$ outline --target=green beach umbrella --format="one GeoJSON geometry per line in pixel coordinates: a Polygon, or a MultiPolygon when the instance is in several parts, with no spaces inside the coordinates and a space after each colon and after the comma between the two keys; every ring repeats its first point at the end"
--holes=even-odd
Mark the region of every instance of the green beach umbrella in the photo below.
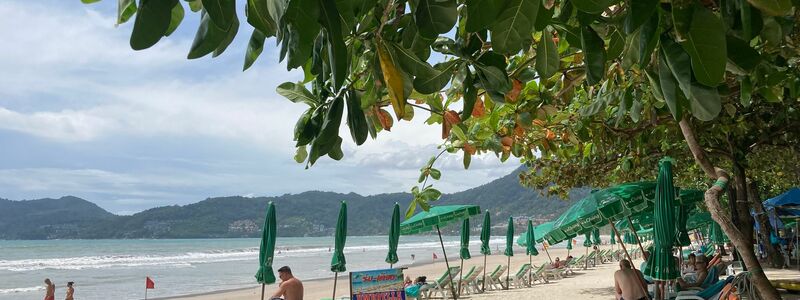
{"type": "Polygon", "coordinates": [[[672,250],[676,232],[674,211],[675,189],[673,184],[672,159],[667,157],[663,159],[659,162],[659,171],[657,181],[656,196],[653,213],[654,219],[654,242],[653,249],[647,262],[648,269],[643,270],[645,275],[648,275],[657,280],[668,281],[679,277],[680,275],[672,255],[672,250]]]}
{"type": "Polygon", "coordinates": [[[345,201],[342,201],[336,227],[334,253],[331,262],[331,271],[335,273],[335,276],[333,292],[333,299],[335,299],[336,284],[338,277],[338,272],[346,272],[346,263],[344,253],[343,251],[345,246],[347,231],[347,206],[345,201]]]}
{"type": "Polygon", "coordinates": [[[588,231],[584,233],[585,237],[583,244],[584,247],[590,247],[592,246],[591,235],[591,231],[588,231]]]}
{"type": "Polygon", "coordinates": [[[570,250],[573,249],[573,240],[571,237],[567,242],[566,249],[570,250]]]}
{"type": "Polygon", "coordinates": [[[709,224],[714,223],[709,212],[701,212],[690,215],[687,220],[686,227],[688,230],[692,230],[699,229],[703,228],[709,224]]]}
{"type": "Polygon", "coordinates": [[[489,246],[491,230],[490,217],[488,209],[484,214],[484,218],[482,224],[480,239],[481,239],[481,249],[480,251],[484,256],[483,279],[481,291],[485,291],[485,286],[487,255],[491,254],[490,244],[489,246]]]}
{"type": "Polygon", "coordinates": [[[262,232],[261,243],[259,249],[259,268],[255,276],[257,282],[262,283],[262,300],[264,299],[264,288],[266,284],[271,284],[277,282],[272,267],[276,238],[276,221],[275,210],[273,202],[269,202],[262,232]]]}
{"type": "Polygon", "coordinates": [[[525,233],[526,241],[526,254],[530,256],[536,256],[539,254],[538,251],[535,246],[536,242],[535,235],[535,231],[533,227],[532,222],[531,220],[528,220],[527,232],[525,233]]]}
{"type": "Polygon", "coordinates": [[[469,218],[463,220],[461,229],[460,252],[460,258],[463,260],[470,259],[471,257],[469,250],[470,229],[469,222],[469,218]]]}
{"type": "Polygon", "coordinates": [[[691,209],[691,207],[685,206],[681,206],[676,208],[677,215],[676,226],[676,233],[675,244],[682,247],[691,245],[691,243],[686,226],[687,224],[689,212],[691,209]]]}
{"type": "Polygon", "coordinates": [[[718,245],[721,245],[727,242],[729,242],[729,240],[727,236],[724,232],[719,224],[715,222],[712,222],[711,225],[709,234],[711,243],[718,245]]]}
{"type": "Polygon", "coordinates": [[[612,230],[610,234],[610,244],[615,245],[616,243],[616,235],[614,230],[612,230]]]}
{"type": "Polygon", "coordinates": [[[514,229],[513,218],[509,216],[507,227],[506,242],[506,246],[504,251],[504,255],[508,257],[507,268],[507,276],[506,285],[504,289],[509,289],[510,269],[510,257],[514,255],[513,250],[513,245],[514,229]]]}
{"type": "Polygon", "coordinates": [[[593,245],[595,245],[596,246],[601,244],[599,228],[595,228],[592,232],[593,238],[593,245]]]}
{"type": "Polygon", "coordinates": [[[385,262],[390,264],[390,268],[399,261],[397,250],[399,242],[400,228],[400,208],[398,203],[395,203],[389,230],[389,248],[385,262]]]}
{"type": "MultiPolygon", "coordinates": [[[[400,224],[400,233],[403,235],[415,234],[429,231],[435,229],[439,237],[447,269],[450,270],[449,263],[441,235],[440,227],[471,217],[469,216],[481,214],[479,206],[473,205],[448,205],[446,206],[433,206],[427,211],[423,211],[406,220],[400,224]]],[[[454,286],[450,285],[451,291],[454,298],[458,298],[454,286]]],[[[453,282],[452,274],[447,272],[451,282],[453,282]]]]}

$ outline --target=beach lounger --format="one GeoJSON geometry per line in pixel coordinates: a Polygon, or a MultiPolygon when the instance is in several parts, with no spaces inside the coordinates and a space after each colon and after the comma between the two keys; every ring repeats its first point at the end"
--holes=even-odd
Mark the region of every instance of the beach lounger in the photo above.
{"type": "Polygon", "coordinates": [[[541,283],[547,283],[549,282],[546,277],[545,274],[545,269],[546,265],[544,264],[539,267],[532,266],[532,269],[535,269],[535,271],[532,271],[530,275],[529,282],[532,286],[534,282],[534,281],[538,281],[541,283]]]}
{"type": "Polygon", "coordinates": [[[564,277],[563,269],[557,268],[555,268],[550,265],[546,265],[544,269],[544,274],[546,279],[552,278],[554,280],[560,279],[564,277]]]}
{"type": "Polygon", "coordinates": [[[723,299],[728,299],[727,295],[734,293],[735,284],[733,281],[738,277],[730,276],[725,280],[719,281],[708,287],[700,291],[692,290],[679,292],[674,300],[715,300],[720,299],[723,295],[727,296],[723,299]]]}
{"type": "MultiPolygon", "coordinates": [[[[491,273],[486,275],[486,279],[485,288],[491,290],[496,290],[504,288],[502,282],[500,278],[507,269],[506,265],[498,265],[491,273]]],[[[484,286],[482,276],[478,276],[477,285],[484,286]]]]}
{"type": "Polygon", "coordinates": [[[520,267],[517,272],[513,274],[510,278],[506,276],[502,278],[502,282],[508,282],[510,289],[512,284],[514,288],[520,288],[526,286],[530,286],[528,282],[527,277],[529,271],[532,265],[526,263],[521,266],[520,267]]]}
{"type": "Polygon", "coordinates": [[[457,281],[457,285],[459,288],[458,294],[460,295],[463,293],[476,293],[480,292],[480,288],[478,284],[478,277],[482,276],[483,266],[473,266],[470,270],[459,279],[457,281]]]}
{"type": "Polygon", "coordinates": [[[447,298],[448,293],[450,293],[450,285],[452,284],[450,274],[451,274],[454,279],[458,278],[460,271],[460,267],[450,267],[450,269],[442,274],[439,278],[435,279],[432,283],[424,285],[420,290],[420,294],[425,296],[423,298],[429,299],[437,294],[441,294],[442,298],[447,298]]]}

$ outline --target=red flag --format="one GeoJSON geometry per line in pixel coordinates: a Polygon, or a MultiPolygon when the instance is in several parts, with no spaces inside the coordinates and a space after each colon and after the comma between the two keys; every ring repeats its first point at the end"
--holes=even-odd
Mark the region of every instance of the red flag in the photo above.
{"type": "Polygon", "coordinates": [[[148,276],[146,278],[146,289],[154,289],[154,285],[155,285],[153,280],[148,276]]]}
{"type": "Polygon", "coordinates": [[[433,258],[434,260],[438,258],[436,254],[434,252],[433,254],[433,258]]]}

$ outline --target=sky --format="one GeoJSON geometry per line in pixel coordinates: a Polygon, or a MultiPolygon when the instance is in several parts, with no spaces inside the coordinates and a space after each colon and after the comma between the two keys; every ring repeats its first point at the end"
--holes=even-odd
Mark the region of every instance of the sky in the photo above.
{"type": "MultiPolygon", "coordinates": [[[[3,44],[0,57],[0,198],[19,200],[72,195],[89,200],[114,213],[130,214],[157,206],[190,204],[210,197],[240,195],[245,196],[271,196],[317,190],[367,195],[410,190],[419,174],[419,170],[437,150],[441,141],[439,128],[423,124],[427,114],[420,110],[412,122],[396,122],[391,132],[384,132],[357,148],[350,138],[346,125],[342,125],[344,159],[338,162],[325,157],[308,169],[294,161],[293,130],[296,120],[304,110],[304,105],[292,103],[275,93],[275,87],[283,82],[300,80],[303,74],[296,70],[291,72],[279,61],[274,39],[268,40],[262,54],[250,70],[241,72],[243,59],[251,29],[241,15],[242,25],[236,38],[228,49],[217,58],[185,59],[199,22],[199,14],[189,12],[176,32],[148,50],[134,51],[128,46],[133,20],[115,27],[117,1],[106,0],[85,6],[80,1],[44,0],[34,1],[0,0],[0,36],[3,44]]],[[[474,157],[469,171],[462,168],[460,155],[446,155],[435,166],[444,172],[436,187],[445,192],[455,192],[480,185],[507,174],[520,165],[512,159],[503,165],[493,154],[474,157]]]]}

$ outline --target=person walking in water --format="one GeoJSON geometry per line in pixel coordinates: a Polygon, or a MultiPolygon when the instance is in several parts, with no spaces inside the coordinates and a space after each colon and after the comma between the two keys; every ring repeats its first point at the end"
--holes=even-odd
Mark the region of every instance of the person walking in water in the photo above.
{"type": "Polygon", "coordinates": [[[73,288],[74,282],[68,282],[67,285],[67,290],[65,300],[74,300],[74,286],[73,288]]]}
{"type": "Polygon", "coordinates": [[[43,281],[46,285],[46,296],[45,294],[44,300],[55,300],[55,295],[54,297],[55,291],[55,286],[48,277],[43,281]]]}

